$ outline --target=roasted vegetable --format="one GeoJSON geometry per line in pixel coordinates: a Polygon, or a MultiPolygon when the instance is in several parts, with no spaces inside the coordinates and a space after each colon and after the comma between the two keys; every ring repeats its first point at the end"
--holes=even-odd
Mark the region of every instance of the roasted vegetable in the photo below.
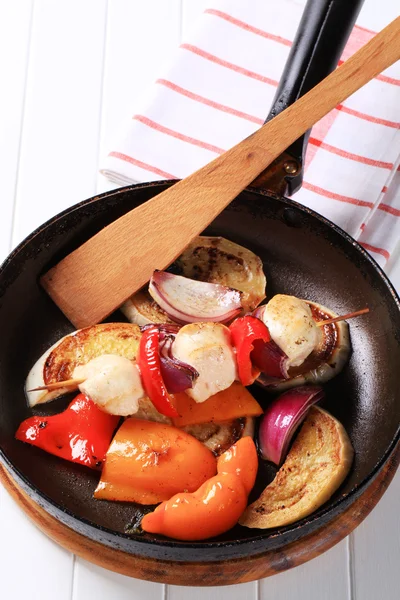
{"type": "Polygon", "coordinates": [[[265,297],[266,280],[263,270],[262,262],[258,256],[248,249],[222,237],[199,236],[192,241],[176,262],[177,267],[183,276],[213,283],[217,283],[242,291],[242,303],[244,312],[249,312],[258,306],[265,297]]]}
{"type": "MultiPolygon", "coordinates": [[[[29,390],[47,384],[71,379],[75,368],[80,365],[86,364],[92,359],[105,354],[115,354],[133,360],[136,356],[141,335],[139,327],[135,325],[124,323],[105,323],[82,329],[63,338],[47,351],[36,363],[28,375],[25,388],[29,390]]],[[[40,403],[46,402],[64,394],[77,389],[75,386],[71,388],[61,388],[52,392],[41,391],[27,393],[30,406],[40,403]]]]}
{"type": "Polygon", "coordinates": [[[144,388],[148,396],[158,412],[169,417],[176,417],[178,414],[167,391],[161,372],[161,363],[159,353],[159,346],[160,332],[157,327],[149,327],[143,331],[139,347],[138,364],[144,388]]]}
{"type": "Polygon", "coordinates": [[[309,515],[327,501],[343,482],[351,467],[353,456],[353,448],[344,427],[331,415],[322,409],[313,405],[284,463],[271,484],[267,486],[258,499],[246,509],[239,522],[246,527],[264,529],[288,525],[309,515]]]}
{"type": "MultiPolygon", "coordinates": [[[[241,302],[244,312],[251,312],[265,297],[266,280],[261,259],[251,251],[233,242],[221,237],[197,236],[172,266],[172,270],[185,277],[201,281],[219,284],[238,290],[242,292],[241,302]]],[[[131,323],[135,323],[141,326],[150,323],[172,322],[168,316],[153,300],[147,290],[143,289],[135,294],[120,307],[122,311],[131,323]]]]}
{"type": "Polygon", "coordinates": [[[211,422],[200,424],[184,426],[183,430],[192,435],[204,444],[208,449],[212,451],[215,456],[219,456],[230,448],[234,443],[247,436],[254,438],[255,422],[255,417],[240,417],[240,418],[219,422],[211,422]]]}
{"type": "Polygon", "coordinates": [[[256,448],[251,438],[245,437],[219,457],[217,465],[218,474],[205,483],[195,493],[179,493],[157,507],[155,511],[144,516],[141,523],[143,531],[162,534],[177,539],[190,541],[207,539],[221,534],[228,530],[235,525],[246,506],[248,496],[255,482],[258,464],[256,448]]]}
{"type": "Polygon", "coordinates": [[[292,388],[276,398],[269,404],[260,422],[259,431],[259,448],[264,459],[274,463],[279,466],[284,460],[292,438],[298,428],[304,420],[311,405],[323,399],[324,395],[322,388],[315,386],[302,386],[297,388],[292,388]]]}
{"type": "Polygon", "coordinates": [[[102,465],[113,434],[119,422],[119,417],[107,414],[99,409],[92,400],[83,394],[79,394],[71,403],[66,410],[59,414],[45,417],[33,416],[22,422],[16,433],[16,439],[38,447],[49,453],[69,461],[84,465],[94,469],[100,469],[102,465]]]}
{"type": "Polygon", "coordinates": [[[225,323],[231,320],[242,311],[241,297],[242,293],[238,290],[214,283],[204,282],[163,271],[154,271],[149,283],[149,292],[152,297],[171,319],[178,323],[215,322],[225,323]]]}
{"type": "Polygon", "coordinates": [[[216,461],[212,453],[192,436],[179,429],[169,425],[129,418],[122,425],[115,436],[108,450],[101,478],[95,493],[95,498],[146,504],[154,504],[168,499],[180,490],[193,491],[216,473],[216,461]]]}
{"type": "Polygon", "coordinates": [[[244,317],[238,318],[230,325],[231,339],[236,352],[236,356],[239,379],[244,386],[248,386],[254,383],[255,379],[259,376],[260,371],[252,362],[252,353],[257,342],[265,346],[271,339],[269,332],[265,324],[259,319],[250,315],[244,317]]]}
{"type": "Polygon", "coordinates": [[[174,323],[163,310],[157,304],[152,298],[146,288],[139,291],[130,298],[121,306],[121,310],[126,317],[131,323],[143,326],[152,323],[174,323]]]}
{"type": "Polygon", "coordinates": [[[178,427],[215,422],[227,421],[247,416],[259,416],[263,412],[260,406],[247,389],[238,382],[234,382],[229,388],[218,393],[212,396],[204,403],[197,403],[184,393],[176,394],[173,395],[173,403],[179,413],[178,417],[173,418],[174,425],[178,427]]]}

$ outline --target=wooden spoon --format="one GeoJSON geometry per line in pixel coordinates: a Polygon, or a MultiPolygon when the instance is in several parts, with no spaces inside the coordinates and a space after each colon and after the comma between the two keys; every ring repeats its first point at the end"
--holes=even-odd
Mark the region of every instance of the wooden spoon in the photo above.
{"type": "Polygon", "coordinates": [[[175,260],[196,235],[201,233],[230,202],[263,171],[291,144],[331,110],[400,58],[400,16],[341,66],[310,91],[250,136],[207,165],[112,223],[65,258],[42,277],[41,282],[46,291],[74,325],[79,328],[100,322],[149,280],[155,269],[164,269],[175,260]]]}

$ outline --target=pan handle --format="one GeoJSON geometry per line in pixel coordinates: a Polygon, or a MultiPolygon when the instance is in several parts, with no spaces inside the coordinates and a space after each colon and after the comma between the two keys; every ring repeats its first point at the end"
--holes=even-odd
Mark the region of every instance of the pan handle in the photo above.
{"type": "MultiPolygon", "coordinates": [[[[308,0],[292,46],[274,99],[266,123],[306,93],[336,68],[364,0],[308,0]]],[[[310,132],[310,130],[288,148],[271,166],[254,181],[252,185],[279,195],[291,195],[300,189],[303,179],[303,164],[310,132]]]]}

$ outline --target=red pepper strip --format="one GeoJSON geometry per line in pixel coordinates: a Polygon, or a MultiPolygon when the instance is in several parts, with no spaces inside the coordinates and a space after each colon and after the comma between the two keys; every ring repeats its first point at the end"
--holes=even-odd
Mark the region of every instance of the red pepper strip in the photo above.
{"type": "Polygon", "coordinates": [[[140,341],[138,355],[138,363],[144,388],[151,401],[157,410],[162,414],[169,417],[178,417],[179,415],[171,400],[166,388],[161,372],[161,363],[159,353],[159,329],[156,327],[150,327],[143,331],[140,341]]]}
{"type": "Polygon", "coordinates": [[[107,451],[113,434],[121,417],[108,414],[100,410],[90,398],[83,394],[79,394],[70,404],[66,410],[59,414],[45,417],[37,416],[30,417],[21,423],[16,433],[16,439],[38,447],[54,455],[69,461],[79,463],[94,469],[101,469],[107,451]]]}
{"type": "Polygon", "coordinates": [[[239,378],[243,386],[251,385],[260,374],[260,370],[253,366],[251,360],[251,353],[254,348],[254,343],[258,340],[265,342],[269,342],[271,338],[267,327],[262,321],[255,317],[249,315],[237,319],[230,325],[230,329],[232,337],[233,344],[236,350],[239,378]]]}

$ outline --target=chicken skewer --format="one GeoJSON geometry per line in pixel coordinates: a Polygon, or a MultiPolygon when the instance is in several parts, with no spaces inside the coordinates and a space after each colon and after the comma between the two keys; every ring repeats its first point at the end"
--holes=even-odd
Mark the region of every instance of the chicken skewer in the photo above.
{"type": "MultiPolygon", "coordinates": [[[[46,390],[51,391],[61,389],[67,387],[78,386],[84,383],[87,379],[82,377],[83,378],[72,378],[67,380],[56,382],[51,383],[43,385],[27,390],[27,392],[33,392],[46,390]]],[[[358,317],[369,312],[369,308],[365,308],[363,309],[342,315],[329,319],[320,320],[315,322],[315,326],[321,327],[327,325],[336,323],[358,317]]]]}

